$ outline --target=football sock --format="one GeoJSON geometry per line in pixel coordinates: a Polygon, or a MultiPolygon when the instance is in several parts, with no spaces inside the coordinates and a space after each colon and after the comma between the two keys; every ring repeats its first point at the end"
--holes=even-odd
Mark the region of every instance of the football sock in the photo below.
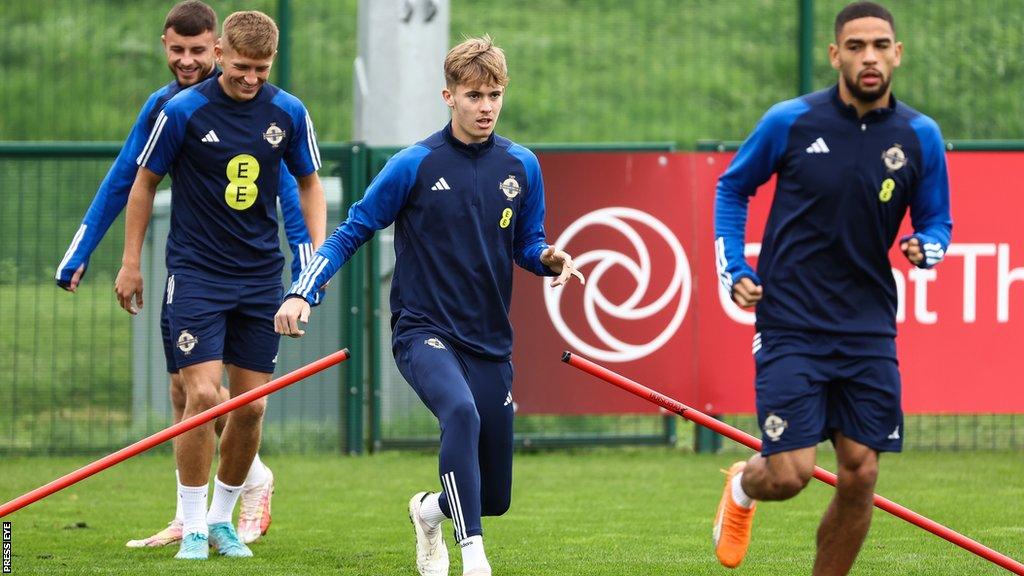
{"type": "Polygon", "coordinates": [[[731,487],[732,497],[735,503],[744,508],[750,509],[754,504],[754,500],[743,491],[741,484],[742,471],[734,476],[731,482],[731,487]]]}
{"type": "Polygon", "coordinates": [[[242,486],[230,486],[220,481],[219,478],[215,478],[215,485],[213,498],[206,519],[207,524],[211,525],[221,523],[230,523],[232,520],[232,513],[239,496],[241,492],[242,486]]]}
{"type": "MultiPolygon", "coordinates": [[[[181,498],[176,496],[176,510],[174,520],[177,522],[183,522],[183,516],[182,503],[181,498]]],[[[180,485],[180,478],[177,468],[175,471],[176,485],[180,485]]]]}
{"type": "Polygon", "coordinates": [[[463,562],[463,573],[479,568],[491,569],[484,551],[482,536],[477,535],[461,540],[460,545],[463,562]]]}
{"type": "Polygon", "coordinates": [[[206,510],[208,491],[207,485],[193,487],[185,486],[178,483],[178,496],[183,515],[183,534],[196,533],[208,536],[208,529],[206,519],[206,510]]]}
{"type": "Polygon", "coordinates": [[[422,502],[419,513],[422,520],[428,524],[431,528],[435,528],[446,518],[439,505],[439,498],[440,494],[436,493],[429,493],[422,502]]]}
{"type": "Polygon", "coordinates": [[[253,461],[243,485],[246,487],[252,487],[260,485],[266,482],[269,476],[266,468],[257,453],[254,457],[253,461]]]}

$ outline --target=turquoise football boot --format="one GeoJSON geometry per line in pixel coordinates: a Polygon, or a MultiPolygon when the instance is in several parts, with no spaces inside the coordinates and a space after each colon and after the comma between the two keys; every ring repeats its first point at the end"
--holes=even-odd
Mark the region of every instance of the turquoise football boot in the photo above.
{"type": "Polygon", "coordinates": [[[219,554],[226,557],[239,558],[252,557],[254,553],[240,540],[234,527],[230,522],[209,525],[210,544],[217,549],[219,554]]]}
{"type": "Polygon", "coordinates": [[[199,533],[189,533],[184,535],[181,541],[180,548],[175,557],[176,559],[193,560],[207,560],[209,552],[209,542],[207,536],[199,533]]]}

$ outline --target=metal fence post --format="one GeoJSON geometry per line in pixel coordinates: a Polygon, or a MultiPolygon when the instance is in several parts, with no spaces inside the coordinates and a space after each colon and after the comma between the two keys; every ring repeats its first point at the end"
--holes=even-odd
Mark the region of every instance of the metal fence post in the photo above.
{"type": "Polygon", "coordinates": [[[810,93],[813,89],[813,34],[814,0],[799,0],[798,60],[799,64],[798,89],[798,95],[810,93]]]}
{"type": "MultiPolygon", "coordinates": [[[[365,257],[358,251],[342,269],[342,284],[345,290],[346,304],[344,308],[342,319],[349,347],[353,352],[352,364],[346,372],[344,383],[345,413],[345,451],[350,454],[357,455],[362,453],[364,441],[363,419],[364,379],[367,346],[364,337],[366,301],[363,268],[365,264],[365,257]]],[[[345,187],[346,193],[342,203],[342,218],[344,218],[352,204],[359,200],[366,186],[367,155],[365,146],[360,143],[354,143],[350,150],[351,158],[349,183],[345,187]]]]}
{"type": "MultiPolygon", "coordinates": [[[[722,447],[722,436],[698,424],[694,424],[695,428],[694,435],[694,451],[697,453],[717,453],[721,451],[722,447]]],[[[722,419],[721,415],[709,415],[713,418],[718,419],[722,419]]]]}

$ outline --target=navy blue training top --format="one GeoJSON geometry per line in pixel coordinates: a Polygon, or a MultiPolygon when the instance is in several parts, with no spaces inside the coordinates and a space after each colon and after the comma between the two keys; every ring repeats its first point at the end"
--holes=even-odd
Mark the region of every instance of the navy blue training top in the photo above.
{"type": "Polygon", "coordinates": [[[346,219],[330,236],[288,292],[308,299],[376,232],[394,223],[396,261],[391,292],[392,327],[395,332],[420,328],[433,331],[461,350],[499,362],[511,357],[512,331],[508,316],[511,302],[513,262],[540,276],[554,273],[540,262],[541,252],[547,248],[543,223],[545,208],[543,183],[539,163],[531,151],[495,134],[482,144],[464,144],[454,137],[449,126],[393,156],[367,189],[364,198],[352,206],[346,219]]]}
{"type": "Polygon", "coordinates": [[[775,106],[766,113],[718,181],[715,205],[716,261],[721,281],[730,293],[733,283],[747,276],[764,287],[763,298],[756,307],[757,330],[813,332],[834,338],[795,338],[801,346],[854,355],[895,355],[897,292],[888,255],[908,206],[915,235],[922,244],[926,257],[920,267],[928,268],[941,261],[951,237],[948,177],[942,136],[936,122],[892,97],[889,105],[858,118],[856,110],[840,101],[837,85],[775,106]],[[756,274],[743,257],[748,200],[773,173],[779,177],[764,235],[756,274]]]}
{"type": "MultiPolygon", "coordinates": [[[[54,278],[60,286],[68,287],[75,271],[83,264],[88,267],[89,259],[113,222],[125,207],[138,170],[136,162],[161,110],[167,102],[185,88],[175,80],[152,93],[141,109],[132,128],[119,153],[99,187],[94,198],[59,265],[54,278]]],[[[282,166],[279,198],[288,242],[293,252],[292,279],[297,278],[299,271],[312,255],[312,243],[301,211],[296,180],[282,166]]]]}
{"type": "Polygon", "coordinates": [[[135,161],[160,176],[170,172],[173,180],[171,222],[166,251],[168,273],[192,275],[211,281],[248,280],[279,282],[284,259],[279,248],[276,204],[281,181],[282,159],[291,173],[302,178],[319,169],[321,163],[312,122],[299,99],[267,82],[251,101],[238,102],[226,95],[218,82],[219,74],[174,96],[158,115],[151,134],[135,161]]]}

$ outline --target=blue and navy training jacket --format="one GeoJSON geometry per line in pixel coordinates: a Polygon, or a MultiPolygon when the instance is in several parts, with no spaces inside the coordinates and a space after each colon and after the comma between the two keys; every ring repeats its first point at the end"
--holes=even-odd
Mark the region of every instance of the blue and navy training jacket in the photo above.
{"type": "Polygon", "coordinates": [[[842,103],[836,86],[772,106],[749,136],[717,184],[715,207],[716,262],[722,283],[730,293],[733,283],[747,276],[765,289],[756,309],[757,330],[790,330],[857,337],[883,337],[891,342],[896,333],[897,294],[888,254],[908,207],[914,231],[927,256],[920,266],[928,268],[941,261],[951,237],[949,189],[943,139],[935,121],[892,97],[889,107],[874,110],[859,119],[855,108],[842,103]],[[744,259],[744,235],[749,197],[775,173],[778,181],[764,235],[756,274],[744,259]]]}
{"type": "MultiPolygon", "coordinates": [[[[140,111],[134,124],[118,155],[99,187],[94,198],[56,271],[55,278],[59,286],[68,287],[75,271],[83,264],[87,267],[92,254],[113,222],[124,209],[138,169],[135,161],[142,149],[159,113],[170,99],[184,89],[175,79],[151,94],[140,111]]],[[[297,183],[290,173],[282,169],[279,197],[287,239],[293,253],[292,274],[293,281],[312,254],[312,243],[303,218],[299,201],[297,183]]]]}
{"type": "Polygon", "coordinates": [[[320,168],[321,163],[312,123],[301,101],[270,83],[264,85],[253,99],[241,103],[224,94],[216,75],[173,97],[157,115],[152,132],[136,158],[137,164],[161,176],[169,172],[173,179],[171,220],[166,252],[168,274],[186,274],[215,282],[236,281],[279,282],[283,263],[278,240],[277,200],[285,164],[292,175],[307,176],[320,168]]]}
{"type": "Polygon", "coordinates": [[[288,292],[309,299],[376,231],[395,223],[395,266],[391,292],[392,329],[396,333],[420,328],[438,334],[460,350],[499,362],[510,358],[513,335],[509,317],[514,262],[539,276],[554,274],[540,262],[540,255],[547,247],[543,223],[545,210],[544,189],[539,163],[531,151],[495,134],[482,144],[464,144],[454,137],[449,126],[393,156],[367,189],[364,198],[352,206],[346,219],[330,236],[288,292]]]}

